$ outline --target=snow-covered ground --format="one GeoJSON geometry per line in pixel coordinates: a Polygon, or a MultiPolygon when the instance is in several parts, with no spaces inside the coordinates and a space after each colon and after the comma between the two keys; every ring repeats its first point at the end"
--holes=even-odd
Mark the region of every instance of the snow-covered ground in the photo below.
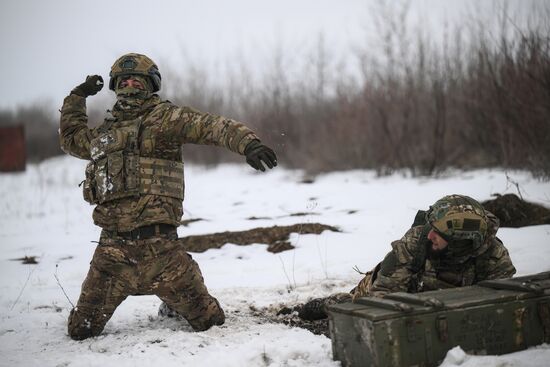
{"type": "MultiPolygon", "coordinates": [[[[303,173],[279,168],[265,174],[255,173],[246,165],[228,165],[209,170],[188,164],[186,171],[185,219],[204,218],[178,230],[180,236],[303,222],[318,222],[341,227],[343,233],[325,232],[320,235],[293,235],[291,239],[297,249],[277,254],[266,252],[266,245],[239,246],[228,244],[222,248],[193,255],[201,267],[207,286],[220,301],[228,317],[225,325],[196,334],[182,321],[157,318],[158,299],[153,296],[129,297],[117,310],[101,336],[80,342],[71,340],[66,333],[66,320],[71,307],[60,285],[75,304],[100,231],[91,221],[92,207],[83,202],[78,184],[83,178],[84,162],[68,157],[58,157],[37,165],[29,165],[25,173],[0,174],[0,366],[7,366],[185,366],[339,366],[332,359],[330,339],[304,330],[266,322],[253,316],[249,308],[304,301],[311,297],[349,290],[362,278],[352,267],[366,271],[375,265],[390,248],[390,242],[400,237],[410,225],[417,209],[423,209],[445,194],[462,193],[480,200],[489,199],[493,193],[516,193],[517,188],[511,181],[518,183],[526,200],[550,205],[550,184],[535,180],[525,172],[507,172],[486,170],[464,173],[457,172],[437,179],[412,178],[402,174],[379,178],[371,171],[351,171],[321,175],[312,184],[302,183],[303,173]],[[38,265],[25,265],[12,259],[37,255],[38,265]],[[297,212],[309,214],[305,216],[290,216],[297,212]],[[268,219],[248,220],[253,216],[268,219]]],[[[499,236],[509,249],[519,275],[550,270],[550,225],[501,230],[499,236]]],[[[542,345],[525,351],[503,356],[467,356],[458,347],[448,353],[444,366],[544,366],[550,359],[550,346],[542,345]]]]}

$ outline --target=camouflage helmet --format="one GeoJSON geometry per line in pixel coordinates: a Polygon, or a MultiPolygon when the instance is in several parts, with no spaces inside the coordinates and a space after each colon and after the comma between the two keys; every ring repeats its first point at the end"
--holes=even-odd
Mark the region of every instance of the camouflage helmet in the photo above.
{"type": "Polygon", "coordinates": [[[470,197],[461,195],[448,195],[435,202],[430,208],[426,215],[426,219],[430,226],[435,231],[450,243],[465,240],[471,240],[473,245],[473,250],[478,249],[482,245],[487,234],[488,224],[488,219],[484,209],[480,203],[470,197]]]}
{"type": "Polygon", "coordinates": [[[148,77],[154,92],[160,91],[161,83],[161,76],[157,66],[150,58],[144,55],[136,53],[128,53],[117,59],[111,68],[110,75],[109,88],[114,91],[117,78],[122,76],[137,75],[142,75],[148,77]]]}

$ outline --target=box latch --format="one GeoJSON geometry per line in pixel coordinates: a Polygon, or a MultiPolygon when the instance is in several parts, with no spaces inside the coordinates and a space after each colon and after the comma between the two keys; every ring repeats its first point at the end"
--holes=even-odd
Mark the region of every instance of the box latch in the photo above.
{"type": "Polygon", "coordinates": [[[547,302],[540,302],[538,305],[538,312],[541,322],[543,326],[544,338],[544,342],[549,344],[550,340],[550,303],[546,301],[547,302]]]}
{"type": "Polygon", "coordinates": [[[448,340],[448,324],[447,317],[444,315],[439,315],[436,319],[436,328],[438,335],[439,340],[445,344],[448,340]]]}

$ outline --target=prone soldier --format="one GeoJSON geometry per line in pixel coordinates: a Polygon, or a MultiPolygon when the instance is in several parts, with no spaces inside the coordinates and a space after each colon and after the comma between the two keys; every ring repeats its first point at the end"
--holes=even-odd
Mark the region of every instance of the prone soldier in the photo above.
{"type": "Polygon", "coordinates": [[[382,297],[388,293],[399,292],[414,293],[440,289],[473,285],[483,280],[507,278],[512,277],[516,271],[506,248],[496,236],[499,225],[498,218],[483,208],[481,204],[468,196],[460,195],[448,195],[438,200],[426,211],[418,211],[412,226],[400,240],[392,242],[392,249],[374,269],[368,272],[355,288],[348,293],[340,293],[324,298],[316,298],[305,304],[299,311],[300,317],[311,320],[326,318],[325,307],[330,304],[343,302],[364,296],[382,297]]]}

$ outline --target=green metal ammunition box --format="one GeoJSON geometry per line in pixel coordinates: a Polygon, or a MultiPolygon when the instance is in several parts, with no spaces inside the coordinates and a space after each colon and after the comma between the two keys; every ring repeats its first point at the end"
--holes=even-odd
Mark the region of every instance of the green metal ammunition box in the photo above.
{"type": "Polygon", "coordinates": [[[340,361],[344,367],[365,366],[436,366],[442,362],[448,350],[458,345],[469,354],[495,355],[513,352],[550,341],[550,271],[533,275],[501,280],[484,281],[472,286],[411,294],[402,292],[389,294],[384,298],[366,297],[357,299],[354,303],[345,303],[328,306],[329,324],[334,359],[340,361]]]}

